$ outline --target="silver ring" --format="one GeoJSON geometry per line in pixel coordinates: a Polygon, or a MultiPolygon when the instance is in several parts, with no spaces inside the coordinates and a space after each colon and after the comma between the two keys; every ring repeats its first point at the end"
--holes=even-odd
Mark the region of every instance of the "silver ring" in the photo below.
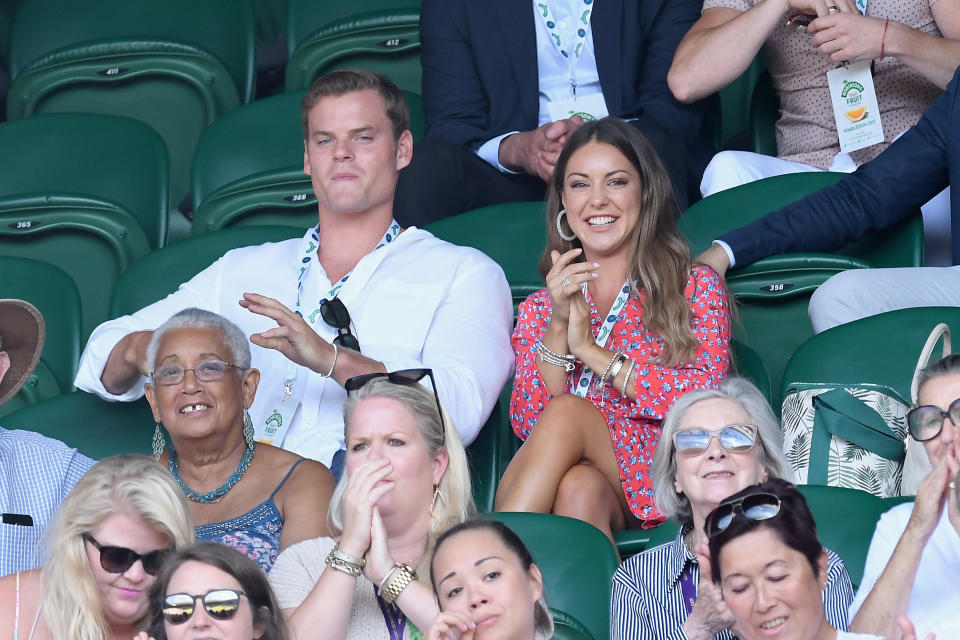
{"type": "Polygon", "coordinates": [[[832,14],[838,12],[838,7],[835,5],[828,5],[828,13],[832,14]]]}
{"type": "Polygon", "coordinates": [[[953,490],[957,489],[956,488],[956,484],[955,481],[951,481],[948,483],[948,487],[953,490]]]}
{"type": "Polygon", "coordinates": [[[562,279],[561,283],[562,287],[566,287],[570,285],[571,283],[568,278],[566,276],[562,279]]]}

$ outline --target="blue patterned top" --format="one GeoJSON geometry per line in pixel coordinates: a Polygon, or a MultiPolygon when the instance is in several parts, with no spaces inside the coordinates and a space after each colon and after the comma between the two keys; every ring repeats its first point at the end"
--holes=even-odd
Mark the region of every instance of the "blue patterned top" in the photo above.
{"type": "Polygon", "coordinates": [[[295,469],[305,459],[300,459],[294,464],[268,498],[244,514],[228,520],[195,526],[196,539],[220,543],[232,547],[245,554],[255,561],[266,574],[270,571],[280,551],[280,538],[284,521],[273,500],[276,493],[283,485],[295,469]]]}

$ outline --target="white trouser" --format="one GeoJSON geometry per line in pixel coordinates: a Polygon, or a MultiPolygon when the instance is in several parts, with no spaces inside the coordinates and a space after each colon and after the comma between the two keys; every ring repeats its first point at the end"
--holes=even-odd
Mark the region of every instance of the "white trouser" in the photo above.
{"type": "MultiPolygon", "coordinates": [[[[819,167],[783,160],[776,157],[742,151],[722,151],[713,157],[706,169],[701,184],[701,194],[705,197],[711,194],[767,177],[791,173],[823,171],[819,167]]],[[[948,266],[952,264],[951,240],[951,213],[948,187],[921,207],[924,224],[925,266],[948,266]]],[[[857,167],[848,154],[840,153],[833,158],[829,171],[850,173],[857,167]]]]}
{"type": "Polygon", "coordinates": [[[960,266],[947,267],[924,267],[873,269],[853,269],[839,273],[830,278],[814,292],[809,305],[809,313],[814,331],[818,333],[832,327],[868,316],[898,309],[928,306],[960,306],[960,266]]]}

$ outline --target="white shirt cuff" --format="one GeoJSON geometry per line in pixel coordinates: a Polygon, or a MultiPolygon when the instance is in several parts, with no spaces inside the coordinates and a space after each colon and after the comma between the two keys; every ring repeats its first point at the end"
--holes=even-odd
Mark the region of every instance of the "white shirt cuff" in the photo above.
{"type": "Polygon", "coordinates": [[[509,169],[500,164],[499,159],[499,147],[503,139],[510,135],[517,133],[517,131],[512,131],[493,138],[481,145],[476,152],[479,157],[503,173],[512,174],[516,175],[520,173],[509,169]]]}
{"type": "Polygon", "coordinates": [[[735,266],[735,257],[733,253],[732,249],[729,244],[724,241],[720,240],[713,240],[712,244],[717,245],[722,248],[727,255],[731,269],[735,266]]]}

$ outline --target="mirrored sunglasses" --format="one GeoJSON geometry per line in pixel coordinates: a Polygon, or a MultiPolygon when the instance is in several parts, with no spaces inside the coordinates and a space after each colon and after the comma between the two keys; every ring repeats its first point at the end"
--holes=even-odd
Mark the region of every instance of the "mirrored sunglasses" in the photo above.
{"type": "Polygon", "coordinates": [[[673,441],[678,455],[687,456],[694,456],[701,455],[707,451],[713,438],[717,438],[723,448],[729,453],[744,453],[750,451],[756,445],[758,429],[755,425],[739,424],[732,424],[715,431],[702,428],[692,428],[675,431],[673,435],[673,441]]]}
{"type": "Polygon", "coordinates": [[[194,595],[183,593],[170,594],[164,599],[162,610],[164,618],[168,623],[176,625],[187,622],[195,613],[197,599],[201,600],[203,608],[210,617],[217,620],[228,620],[234,617],[239,609],[240,597],[247,595],[242,591],[227,589],[216,589],[201,595],[194,595]]]}
{"type": "Polygon", "coordinates": [[[164,385],[171,385],[180,383],[184,379],[186,371],[192,371],[198,380],[205,382],[210,382],[222,379],[230,368],[243,371],[238,365],[217,360],[210,360],[198,364],[192,368],[185,368],[178,364],[173,363],[161,365],[151,373],[151,377],[156,383],[164,385]]]}
{"type": "Polygon", "coordinates": [[[924,405],[913,408],[907,414],[906,418],[911,437],[918,441],[927,441],[937,437],[941,432],[946,419],[955,427],[960,427],[960,397],[951,403],[946,411],[942,411],[939,407],[932,405],[924,405]]]}
{"type": "Polygon", "coordinates": [[[728,528],[738,514],[742,515],[750,520],[759,521],[770,519],[780,514],[782,504],[778,496],[770,493],[757,493],[735,500],[722,503],[708,515],[705,525],[705,530],[708,537],[713,537],[728,528]]]}
{"type": "Polygon", "coordinates": [[[170,549],[160,549],[141,554],[125,547],[102,545],[90,534],[85,533],[81,537],[92,544],[100,552],[100,564],[104,571],[117,574],[126,572],[137,560],[141,561],[144,571],[151,575],[156,575],[166,557],[170,553],[170,549]]]}

